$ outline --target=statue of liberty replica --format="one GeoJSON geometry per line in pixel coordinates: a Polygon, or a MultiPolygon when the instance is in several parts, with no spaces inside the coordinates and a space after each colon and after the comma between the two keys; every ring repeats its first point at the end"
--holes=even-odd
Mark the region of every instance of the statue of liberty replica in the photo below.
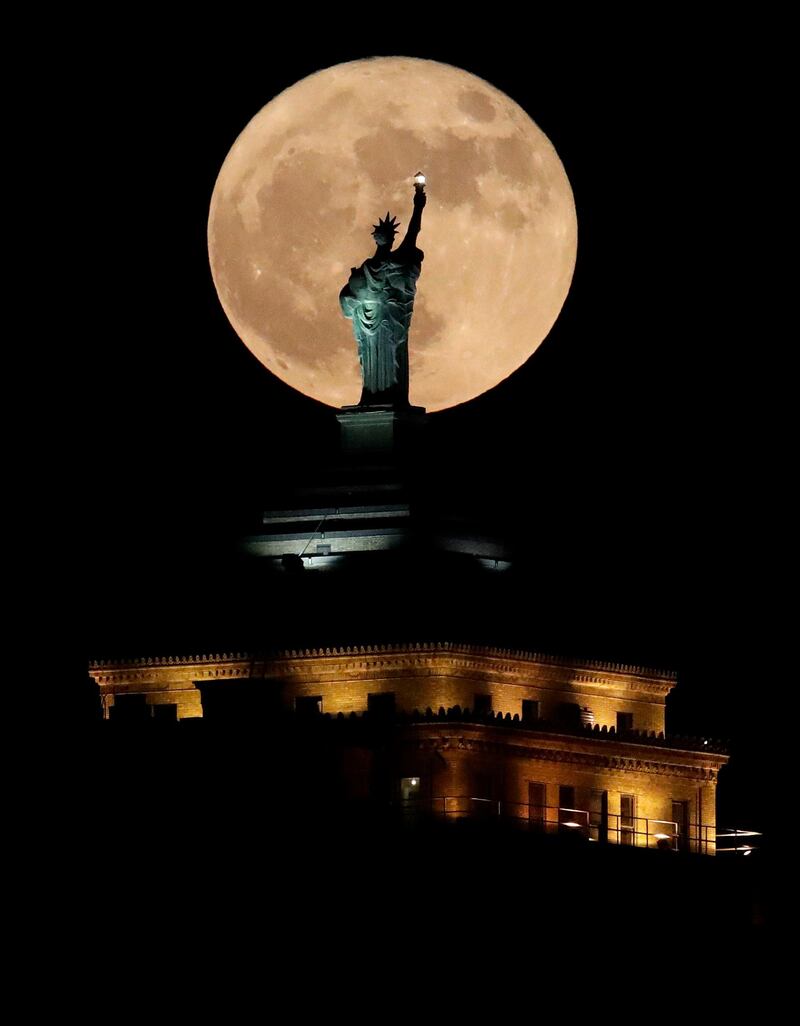
{"type": "Polygon", "coordinates": [[[363,385],[359,408],[380,407],[408,408],[408,382],[409,374],[408,337],[417,283],[424,254],[415,244],[421,228],[422,211],[426,203],[424,174],[418,173],[415,177],[414,209],[405,237],[396,249],[392,249],[399,222],[387,212],[386,217],[379,220],[372,233],[377,247],[374,255],[357,268],[352,268],[349,280],[340,293],[340,306],[345,317],[352,320],[354,336],[357,343],[363,385]]]}

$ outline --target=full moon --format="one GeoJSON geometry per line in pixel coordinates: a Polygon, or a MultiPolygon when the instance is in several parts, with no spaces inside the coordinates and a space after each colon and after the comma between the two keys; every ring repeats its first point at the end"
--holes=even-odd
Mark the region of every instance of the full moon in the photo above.
{"type": "Polygon", "coordinates": [[[211,270],[220,301],[237,334],[267,369],[302,393],[335,407],[358,403],[362,381],[351,324],[340,312],[338,296],[351,270],[373,254],[372,225],[389,210],[401,220],[400,242],[412,212],[413,176],[419,168],[427,175],[427,202],[418,243],[425,253],[409,335],[410,401],[433,412],[460,404],[494,387],[527,360],[550,331],[568,294],[576,260],[577,222],[572,191],[562,163],[546,136],[514,101],[482,79],[450,65],[422,59],[383,57],[341,64],[313,74],[282,92],[257,113],[234,143],[220,171],[211,200],[208,235],[211,270]]]}

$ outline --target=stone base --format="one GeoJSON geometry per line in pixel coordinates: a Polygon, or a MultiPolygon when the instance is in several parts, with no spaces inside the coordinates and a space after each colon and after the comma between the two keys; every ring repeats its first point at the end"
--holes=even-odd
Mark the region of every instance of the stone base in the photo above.
{"type": "Polygon", "coordinates": [[[428,418],[424,408],[411,406],[403,408],[388,406],[344,406],[336,415],[340,425],[342,450],[349,454],[386,454],[395,453],[407,446],[414,435],[419,432],[428,418]]]}

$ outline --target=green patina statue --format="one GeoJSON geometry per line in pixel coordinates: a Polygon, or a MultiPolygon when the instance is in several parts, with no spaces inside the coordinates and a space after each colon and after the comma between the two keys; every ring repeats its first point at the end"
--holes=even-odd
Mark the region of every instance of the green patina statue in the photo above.
{"type": "Polygon", "coordinates": [[[408,406],[408,337],[417,283],[424,254],[416,245],[426,199],[423,176],[418,175],[415,188],[413,213],[404,239],[396,249],[392,250],[398,223],[389,213],[375,226],[372,234],[377,246],[375,254],[358,268],[352,268],[349,280],[340,293],[340,306],[345,317],[352,320],[361,368],[363,388],[359,406],[408,406]]]}

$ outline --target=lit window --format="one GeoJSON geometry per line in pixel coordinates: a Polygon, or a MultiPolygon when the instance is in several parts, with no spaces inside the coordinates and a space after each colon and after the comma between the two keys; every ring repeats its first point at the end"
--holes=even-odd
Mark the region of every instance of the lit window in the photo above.
{"type": "Polygon", "coordinates": [[[400,784],[401,800],[404,805],[412,804],[419,801],[421,797],[421,778],[416,776],[401,778],[400,784]]]}

